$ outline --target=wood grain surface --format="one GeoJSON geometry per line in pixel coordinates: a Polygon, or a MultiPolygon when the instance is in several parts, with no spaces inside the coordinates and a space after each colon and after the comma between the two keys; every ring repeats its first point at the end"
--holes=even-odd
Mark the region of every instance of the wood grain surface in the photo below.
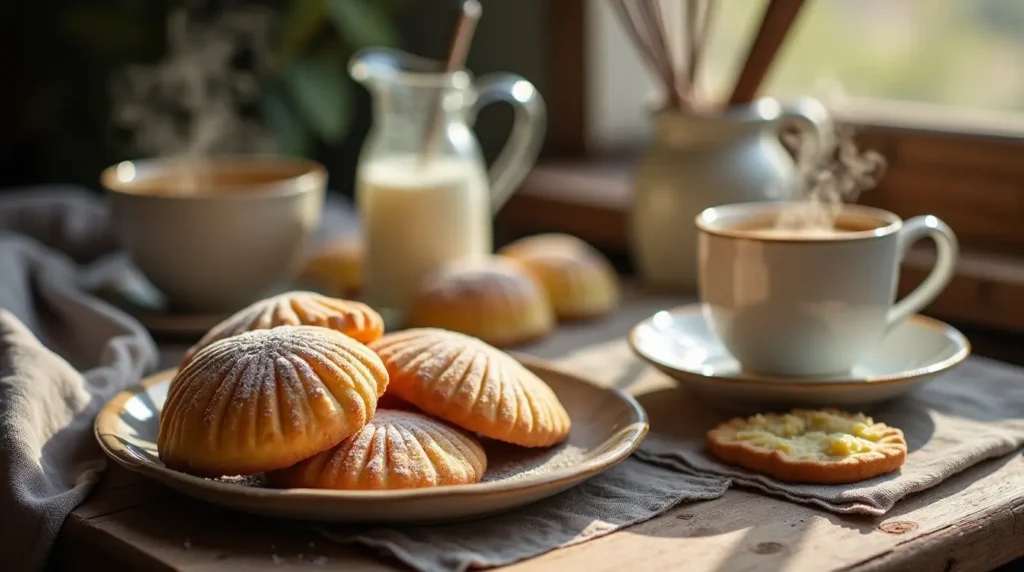
{"type": "MultiPolygon", "coordinates": [[[[585,570],[589,572],[629,570],[749,571],[834,570],[989,570],[1024,554],[1024,458],[1018,453],[972,467],[939,486],[907,498],[885,517],[841,516],[736,488],[718,500],[681,505],[655,518],[604,537],[509,566],[508,571],[585,570]]],[[[67,519],[54,552],[53,569],[80,570],[102,565],[108,569],[204,571],[239,568],[259,570],[301,569],[402,570],[401,564],[364,549],[326,542],[315,534],[272,519],[227,511],[185,498],[117,467],[107,472],[97,492],[67,519]]],[[[630,297],[613,319],[568,327],[528,352],[549,360],[620,340],[632,324],[656,310],[683,301],[670,298],[630,297]]],[[[641,377],[655,381],[629,387],[651,416],[652,430],[671,434],[683,393],[665,391],[667,379],[647,372],[641,377]]],[[[173,364],[178,348],[167,349],[163,361],[173,364]]],[[[621,365],[625,371],[639,366],[639,362],[621,365]]]]}

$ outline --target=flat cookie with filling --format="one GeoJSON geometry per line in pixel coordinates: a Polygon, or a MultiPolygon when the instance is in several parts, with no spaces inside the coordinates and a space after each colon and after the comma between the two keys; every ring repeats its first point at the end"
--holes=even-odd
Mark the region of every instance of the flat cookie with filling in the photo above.
{"type": "Polygon", "coordinates": [[[903,465],[907,454],[907,444],[901,430],[875,421],[862,414],[851,414],[833,409],[813,410],[795,409],[786,414],[760,414],[747,418],[736,418],[719,425],[706,434],[706,447],[713,456],[727,463],[740,466],[787,482],[798,483],[837,484],[858,482],[896,471],[903,465]]]}

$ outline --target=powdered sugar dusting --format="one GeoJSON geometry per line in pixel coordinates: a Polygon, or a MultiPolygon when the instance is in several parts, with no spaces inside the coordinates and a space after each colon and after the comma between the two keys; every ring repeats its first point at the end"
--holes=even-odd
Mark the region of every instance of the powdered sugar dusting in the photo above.
{"type": "Polygon", "coordinates": [[[284,326],[309,325],[329,328],[350,336],[361,342],[368,342],[378,338],[383,331],[383,319],[368,306],[359,302],[330,298],[311,291],[291,291],[258,301],[237,312],[212,328],[204,337],[191,348],[182,363],[187,363],[201,350],[219,341],[250,331],[268,329],[284,326]]]}
{"type": "Polygon", "coordinates": [[[541,289],[535,279],[518,266],[509,261],[498,258],[489,258],[483,260],[457,261],[441,267],[424,278],[419,295],[430,299],[455,301],[466,298],[489,297],[497,295],[536,296],[542,295],[541,289]]]}
{"type": "Polygon", "coordinates": [[[220,470],[244,470],[242,466],[213,461],[229,447],[235,453],[254,450],[299,433],[316,434],[324,428],[318,424],[333,422],[320,414],[335,407],[338,396],[357,388],[358,411],[365,411],[366,395],[376,395],[378,387],[385,383],[386,372],[379,360],[367,347],[336,331],[314,326],[281,326],[276,328],[252,331],[218,341],[199,351],[188,365],[174,379],[168,391],[171,396],[161,416],[161,423],[169,429],[200,423],[204,430],[196,439],[185,440],[169,437],[171,429],[164,430],[161,457],[167,463],[204,463],[204,473],[220,470]],[[366,366],[371,358],[377,362],[375,367],[366,366]]]}
{"type": "Polygon", "coordinates": [[[251,487],[264,488],[267,486],[267,481],[264,474],[256,474],[258,475],[235,476],[224,476],[212,480],[228,484],[251,487]]]}

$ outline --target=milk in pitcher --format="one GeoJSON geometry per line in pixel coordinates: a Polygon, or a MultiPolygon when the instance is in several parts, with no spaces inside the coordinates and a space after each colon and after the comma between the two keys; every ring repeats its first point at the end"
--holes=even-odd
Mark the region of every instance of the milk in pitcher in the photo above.
{"type": "Polygon", "coordinates": [[[423,161],[417,154],[376,158],[361,165],[358,171],[356,189],[364,231],[365,298],[372,306],[406,312],[419,281],[432,269],[452,259],[487,256],[492,250],[491,215],[487,175],[480,161],[452,156],[438,157],[423,161]]]}

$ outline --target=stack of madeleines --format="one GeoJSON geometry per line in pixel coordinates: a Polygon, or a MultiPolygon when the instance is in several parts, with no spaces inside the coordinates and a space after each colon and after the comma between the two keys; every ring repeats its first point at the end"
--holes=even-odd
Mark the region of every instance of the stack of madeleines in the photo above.
{"type": "Polygon", "coordinates": [[[456,261],[437,269],[421,282],[411,305],[409,323],[413,327],[439,327],[471,335],[498,347],[509,348],[539,339],[553,331],[557,321],[577,320],[598,317],[614,309],[619,301],[618,279],[610,263],[595,249],[580,239],[564,234],[541,234],[518,240],[501,249],[496,256],[474,261],[456,261]]]}
{"type": "Polygon", "coordinates": [[[245,308],[215,327],[187,353],[171,383],[160,420],[158,447],[160,459],[172,469],[203,477],[265,474],[272,486],[356,490],[401,489],[476,483],[484,476],[488,461],[478,436],[526,447],[550,447],[567,439],[571,420],[554,392],[538,377],[508,355],[478,339],[443,329],[417,328],[385,335],[381,316],[362,303],[298,291],[272,297],[245,308]]]}

